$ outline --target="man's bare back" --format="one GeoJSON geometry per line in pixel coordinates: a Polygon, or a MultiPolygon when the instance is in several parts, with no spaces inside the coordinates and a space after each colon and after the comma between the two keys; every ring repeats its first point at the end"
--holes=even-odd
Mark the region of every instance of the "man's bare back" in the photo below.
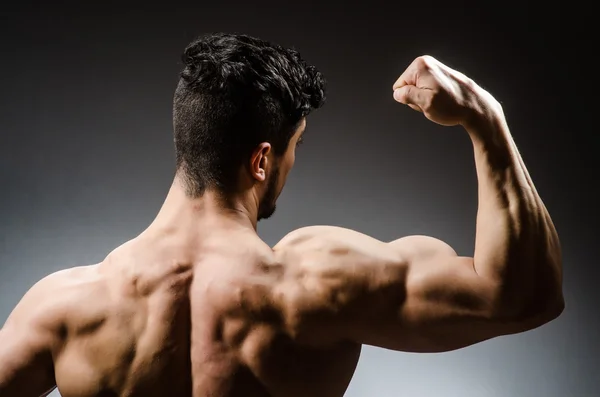
{"type": "Polygon", "coordinates": [[[358,360],[360,345],[350,342],[319,346],[296,343],[273,304],[272,289],[282,282],[286,266],[277,262],[277,255],[259,240],[246,233],[219,236],[216,232],[195,255],[204,258],[196,261],[174,260],[168,253],[173,247],[136,240],[119,247],[100,264],[61,271],[45,279],[33,290],[43,295],[24,300],[20,310],[44,312],[48,316],[47,331],[56,333],[53,353],[56,383],[63,397],[108,396],[325,396],[342,395],[351,378],[358,360]]]}
{"type": "Polygon", "coordinates": [[[155,222],[138,237],[115,250],[101,264],[58,272],[39,282],[23,297],[0,332],[0,396],[37,396],[57,386],[64,397],[121,396],[203,396],[342,397],[351,379],[363,344],[409,352],[442,352],[462,348],[491,338],[531,330],[556,318],[563,311],[561,254],[557,233],[515,146],[498,103],[472,81],[430,57],[418,57],[394,84],[396,100],[422,112],[429,119],[441,125],[463,125],[472,139],[479,184],[479,206],[474,257],[461,257],[444,242],[428,236],[409,236],[386,243],[349,229],[327,226],[304,227],[288,234],[272,249],[255,234],[263,197],[272,199],[266,182],[268,173],[284,179],[294,162],[295,150],[306,124],[302,122],[281,158],[273,157],[268,144],[261,144],[253,153],[244,177],[257,179],[235,205],[223,206],[221,196],[209,192],[191,199],[182,179],[176,179],[155,222]],[[268,167],[278,160],[281,174],[268,167]]]}

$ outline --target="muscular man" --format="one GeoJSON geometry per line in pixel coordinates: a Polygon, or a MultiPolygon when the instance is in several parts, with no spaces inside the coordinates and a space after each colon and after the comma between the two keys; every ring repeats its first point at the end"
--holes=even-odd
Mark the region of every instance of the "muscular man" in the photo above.
{"type": "Polygon", "coordinates": [[[394,83],[393,97],[442,126],[462,125],[472,141],[479,185],[479,201],[474,257],[460,257],[446,243],[427,236],[408,236],[386,243],[352,230],[326,226],[305,227],[290,233],[271,249],[256,234],[257,221],[271,215],[295,158],[295,147],[301,142],[309,110],[322,106],[324,93],[322,74],[302,60],[298,53],[248,36],[218,34],[206,36],[191,43],[184,52],[185,67],[174,97],[174,124],[177,170],[173,185],[158,216],[142,234],[111,252],[102,263],[65,270],[48,276],[31,288],[12,312],[0,334],[0,396],[23,397],[43,395],[57,386],[64,397],[118,396],[312,397],[342,396],[351,380],[363,344],[410,352],[446,352],[500,336],[532,330],[556,318],[563,309],[561,258],[558,236],[513,141],[499,102],[470,79],[429,56],[418,57],[394,83]]]}

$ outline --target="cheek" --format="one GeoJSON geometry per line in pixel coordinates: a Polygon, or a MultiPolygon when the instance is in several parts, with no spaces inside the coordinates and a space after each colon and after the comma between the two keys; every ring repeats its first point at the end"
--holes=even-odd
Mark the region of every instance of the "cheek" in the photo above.
{"type": "Polygon", "coordinates": [[[292,154],[288,167],[288,173],[290,172],[293,167],[295,163],[295,154],[292,154]]]}
{"type": "Polygon", "coordinates": [[[284,164],[283,164],[286,170],[288,170],[293,167],[293,166],[295,162],[295,150],[292,150],[288,152],[284,158],[284,164]]]}

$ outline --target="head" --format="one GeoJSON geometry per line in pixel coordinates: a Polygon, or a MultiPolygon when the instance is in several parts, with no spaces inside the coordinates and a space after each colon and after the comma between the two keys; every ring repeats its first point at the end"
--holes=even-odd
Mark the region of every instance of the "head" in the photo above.
{"type": "Polygon", "coordinates": [[[187,46],[183,55],[184,67],[174,97],[173,117],[178,177],[184,181],[187,196],[198,198],[210,189],[227,198],[251,192],[258,198],[258,219],[268,218],[274,212],[276,200],[294,163],[296,147],[305,129],[306,117],[312,110],[322,106],[325,99],[325,83],[321,73],[304,61],[298,52],[250,36],[218,33],[200,37],[187,46]]]}

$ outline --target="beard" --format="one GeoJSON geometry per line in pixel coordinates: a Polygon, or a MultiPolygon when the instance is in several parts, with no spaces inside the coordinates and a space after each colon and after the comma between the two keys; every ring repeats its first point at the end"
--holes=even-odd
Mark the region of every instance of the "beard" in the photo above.
{"type": "Polygon", "coordinates": [[[276,208],[276,201],[279,194],[277,185],[279,180],[279,166],[274,171],[270,178],[268,182],[265,194],[259,204],[258,212],[257,221],[270,218],[275,212],[276,208]]]}

